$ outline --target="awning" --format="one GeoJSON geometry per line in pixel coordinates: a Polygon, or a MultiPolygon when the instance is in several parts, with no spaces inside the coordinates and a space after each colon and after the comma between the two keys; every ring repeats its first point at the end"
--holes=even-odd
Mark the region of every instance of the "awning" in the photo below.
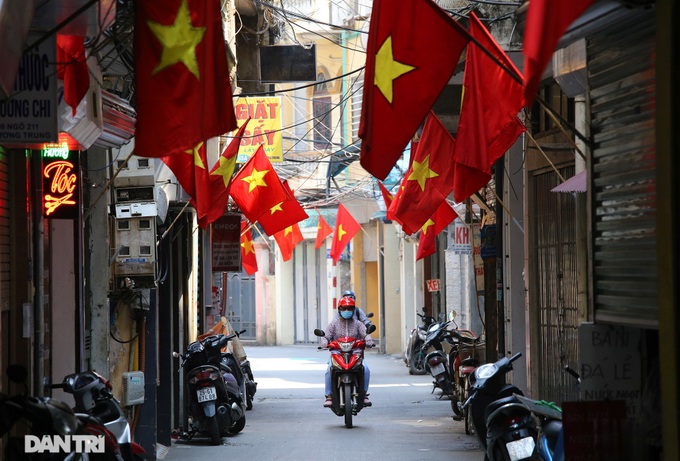
{"type": "Polygon", "coordinates": [[[586,192],[587,188],[587,169],[581,172],[568,179],[564,182],[551,190],[553,192],[562,192],[566,193],[581,192],[586,192]]]}

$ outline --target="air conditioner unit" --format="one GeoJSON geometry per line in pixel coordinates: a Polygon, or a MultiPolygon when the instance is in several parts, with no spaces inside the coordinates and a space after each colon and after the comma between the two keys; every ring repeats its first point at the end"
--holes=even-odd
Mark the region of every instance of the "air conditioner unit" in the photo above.
{"type": "Polygon", "coordinates": [[[122,376],[123,378],[123,395],[120,403],[125,406],[131,406],[141,404],[145,401],[144,384],[144,373],[141,371],[133,371],[131,372],[124,372],[122,376]]]}

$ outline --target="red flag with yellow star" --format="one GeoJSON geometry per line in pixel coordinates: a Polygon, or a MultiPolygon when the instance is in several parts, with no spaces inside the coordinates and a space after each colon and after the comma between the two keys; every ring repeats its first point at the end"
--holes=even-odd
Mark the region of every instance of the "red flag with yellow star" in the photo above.
{"type": "Polygon", "coordinates": [[[361,228],[360,224],[355,219],[344,206],[341,202],[338,207],[336,222],[330,253],[331,257],[336,264],[341,255],[353,237],[358,233],[361,228]]]}
{"type": "Polygon", "coordinates": [[[211,169],[207,179],[209,185],[207,193],[203,196],[205,212],[198,220],[199,226],[203,228],[220,218],[224,213],[227,207],[229,198],[229,188],[235,168],[237,156],[243,134],[250,119],[249,117],[239,129],[211,169]]]}
{"type": "Polygon", "coordinates": [[[381,181],[377,181],[385,204],[386,209],[390,209],[389,208],[391,204],[394,199],[394,195],[389,192],[381,181]]]}
{"type": "Polygon", "coordinates": [[[287,195],[286,199],[276,204],[258,218],[258,222],[267,235],[272,236],[276,233],[303,220],[308,218],[308,215],[296,199],[293,192],[288,185],[287,181],[283,181],[283,185],[287,195]]]}
{"type": "Polygon", "coordinates": [[[194,148],[198,143],[234,130],[237,126],[232,100],[232,95],[222,23],[221,4],[219,0],[146,0],[135,2],[136,10],[134,49],[136,104],[135,154],[147,157],[159,157],[176,154],[181,155],[185,150],[194,148]]]}
{"type": "Polygon", "coordinates": [[[296,223],[274,234],[274,238],[279,246],[282,256],[284,262],[291,259],[295,246],[304,239],[298,224],[296,223]]]}
{"type": "Polygon", "coordinates": [[[241,234],[240,238],[241,254],[241,265],[248,275],[253,275],[258,269],[257,261],[253,243],[252,233],[246,221],[241,221],[241,234]]]}
{"type": "Polygon", "coordinates": [[[469,39],[467,31],[455,21],[432,0],[374,0],[373,4],[368,37],[362,109],[359,134],[362,140],[360,162],[364,169],[379,179],[384,180],[389,173],[450,78],[469,39]]]}
{"type": "MultiPolygon", "coordinates": [[[[204,143],[200,142],[191,149],[186,150],[180,154],[160,158],[171,170],[184,190],[189,196],[192,205],[196,211],[199,224],[203,222],[210,206],[209,175],[207,169],[207,157],[204,143]]],[[[202,225],[204,228],[207,224],[202,225]]]]}
{"type": "Polygon", "coordinates": [[[512,78],[508,72],[486,54],[490,53],[521,80],[521,75],[510,59],[475,15],[470,13],[469,31],[476,41],[485,48],[486,52],[477,45],[470,47],[467,52],[463,84],[464,93],[458,127],[454,157],[456,172],[454,180],[454,198],[456,202],[462,202],[488,183],[491,178],[491,167],[512,145],[525,128],[517,116],[523,105],[522,83],[512,78]]]}
{"type": "Polygon", "coordinates": [[[236,204],[249,221],[254,223],[264,214],[270,212],[271,208],[288,199],[287,193],[271,163],[266,155],[262,145],[260,145],[253,156],[246,162],[232,180],[229,193],[236,204]]]}
{"type": "Polygon", "coordinates": [[[321,248],[325,240],[333,231],[332,229],[322,216],[319,213],[318,216],[319,220],[317,228],[317,233],[315,247],[317,250],[321,248]]]}
{"type": "Polygon", "coordinates": [[[416,260],[421,259],[435,253],[436,249],[436,244],[435,240],[436,236],[448,226],[456,217],[456,213],[446,200],[437,209],[434,214],[426,222],[421,229],[416,260]]]}
{"type": "Polygon", "coordinates": [[[419,145],[412,163],[404,177],[398,200],[394,200],[388,211],[400,223],[407,234],[413,234],[418,231],[433,214],[453,189],[454,165],[452,161],[454,149],[456,142],[433,112],[430,112],[424,126],[419,145]]]}

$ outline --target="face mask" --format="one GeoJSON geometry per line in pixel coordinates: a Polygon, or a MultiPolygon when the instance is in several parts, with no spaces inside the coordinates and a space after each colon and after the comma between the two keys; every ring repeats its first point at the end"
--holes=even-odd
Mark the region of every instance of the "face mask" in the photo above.
{"type": "Polygon", "coordinates": [[[351,311],[340,311],[340,316],[341,314],[342,318],[347,320],[351,318],[352,318],[354,312],[353,310],[351,311]]]}

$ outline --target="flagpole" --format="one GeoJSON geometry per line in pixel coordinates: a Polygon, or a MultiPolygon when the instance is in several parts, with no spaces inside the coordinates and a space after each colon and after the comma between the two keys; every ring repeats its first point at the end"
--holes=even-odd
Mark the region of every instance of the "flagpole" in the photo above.
{"type": "Polygon", "coordinates": [[[183,213],[188,206],[189,206],[190,202],[187,202],[175,218],[170,225],[164,232],[158,240],[156,244],[157,247],[160,243],[173,227],[179,218],[183,213]]]}
{"type": "MultiPolygon", "coordinates": [[[[587,161],[586,156],[581,150],[564,127],[562,123],[569,123],[563,120],[559,120],[551,107],[549,107],[545,101],[541,97],[537,95],[535,98],[552,119],[555,122],[571,144],[584,161],[587,161]]],[[[574,127],[569,124],[569,127],[578,138],[587,145],[591,144],[582,133],[574,127]]]]}
{"type": "Polygon", "coordinates": [[[560,173],[554,164],[549,158],[529,131],[525,132],[530,139],[535,145],[549,163],[560,179],[562,183],[566,181],[565,179],[560,173]]]}

